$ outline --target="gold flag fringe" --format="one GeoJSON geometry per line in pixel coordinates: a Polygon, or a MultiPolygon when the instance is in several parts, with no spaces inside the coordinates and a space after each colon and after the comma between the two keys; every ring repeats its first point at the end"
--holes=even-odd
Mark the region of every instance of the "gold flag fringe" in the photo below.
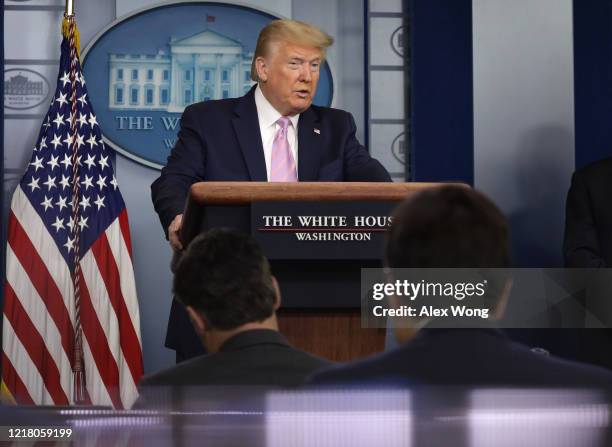
{"type": "MultiPolygon", "coordinates": [[[[63,20],[62,25],[62,32],[63,36],[67,39],[70,39],[70,19],[69,19],[65,17],[63,20]]],[[[74,36],[77,53],[77,57],[78,57],[80,61],[80,35],[77,27],[75,26],[74,36]]],[[[71,19],[74,20],[74,18],[71,19]]]]}

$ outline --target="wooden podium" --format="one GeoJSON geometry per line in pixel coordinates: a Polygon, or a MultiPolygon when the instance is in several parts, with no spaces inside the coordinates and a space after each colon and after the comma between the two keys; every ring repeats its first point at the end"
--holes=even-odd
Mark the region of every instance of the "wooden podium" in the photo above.
{"type": "Polygon", "coordinates": [[[202,231],[219,226],[236,228],[251,234],[259,241],[281,286],[282,302],[279,318],[280,329],[294,346],[335,361],[346,361],[384,350],[385,329],[361,329],[360,308],[360,267],[380,267],[386,228],[379,226],[359,227],[348,225],[348,219],[357,224],[380,221],[380,216],[388,216],[395,205],[410,195],[422,190],[447,185],[430,183],[355,183],[309,182],[287,183],[255,182],[201,182],[191,186],[180,236],[185,246],[202,231]],[[349,216],[345,226],[313,227],[304,228],[303,218],[316,215],[319,223],[325,220],[340,222],[343,213],[349,216]],[[332,240],[299,241],[298,234],[302,237],[334,238],[347,240],[332,240]],[[266,226],[271,222],[282,222],[280,226],[266,226]]]}

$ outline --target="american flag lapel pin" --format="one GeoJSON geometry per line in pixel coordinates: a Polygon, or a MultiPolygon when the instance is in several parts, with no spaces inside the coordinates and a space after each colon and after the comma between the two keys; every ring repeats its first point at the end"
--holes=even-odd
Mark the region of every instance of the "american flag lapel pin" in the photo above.
{"type": "Polygon", "coordinates": [[[320,130],[318,128],[314,128],[314,133],[318,134],[319,136],[320,134],[320,130]]]}

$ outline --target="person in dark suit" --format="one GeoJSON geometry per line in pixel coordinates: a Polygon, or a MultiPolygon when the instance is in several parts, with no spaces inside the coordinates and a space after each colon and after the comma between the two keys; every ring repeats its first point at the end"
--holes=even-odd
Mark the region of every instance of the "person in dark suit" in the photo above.
{"type": "MultiPolygon", "coordinates": [[[[417,320],[415,326],[423,329],[394,328],[395,336],[401,344],[398,348],[360,362],[317,372],[311,380],[312,384],[369,384],[416,384],[496,386],[589,386],[612,386],[612,373],[605,370],[536,353],[527,347],[512,341],[491,324],[484,322],[477,327],[448,329],[437,328],[435,318],[417,320]]],[[[467,188],[445,187],[420,193],[402,203],[394,213],[393,222],[386,244],[385,263],[389,268],[504,268],[510,265],[509,242],[509,230],[505,219],[496,206],[481,193],[467,188]]],[[[493,294],[489,303],[491,314],[501,317],[509,292],[509,282],[498,279],[498,293],[493,294]]]]}
{"type": "Polygon", "coordinates": [[[567,196],[564,244],[563,249],[566,267],[594,268],[601,267],[612,267],[612,208],[610,204],[610,196],[612,192],[612,157],[591,164],[575,172],[572,177],[571,186],[567,196]]]}
{"type": "MultiPolygon", "coordinates": [[[[612,208],[610,204],[610,196],[612,192],[612,158],[607,158],[590,164],[578,170],[573,174],[570,188],[567,194],[565,228],[563,250],[565,266],[571,268],[612,268],[612,208]]],[[[612,369],[612,331],[608,329],[580,329],[574,337],[578,342],[579,351],[575,356],[581,360],[600,365],[612,369]]]]}
{"type": "MultiPolygon", "coordinates": [[[[197,103],[186,108],[181,119],[181,127],[177,141],[160,176],[151,186],[154,206],[170,244],[175,251],[181,251],[180,232],[184,206],[189,187],[197,181],[391,181],[389,174],[379,162],[372,158],[355,137],[356,127],[353,117],[345,111],[311,105],[318,83],[320,68],[324,61],[327,48],[333,43],[333,39],[321,30],[306,23],[289,20],[275,20],[263,28],[259,36],[251,68],[251,78],[258,83],[243,97],[197,103]]],[[[184,330],[186,318],[180,307],[173,303],[165,346],[177,350],[177,361],[200,353],[194,334],[184,330]]]]}
{"type": "Polygon", "coordinates": [[[331,363],[320,358],[293,348],[279,332],[275,310],[280,306],[280,294],[277,282],[271,273],[269,264],[258,245],[251,237],[236,230],[214,229],[195,238],[189,246],[178,265],[174,280],[174,293],[186,308],[187,313],[202,343],[209,353],[181,363],[176,366],[143,378],[140,383],[141,387],[164,386],[228,385],[299,386],[310,373],[331,363]]]}

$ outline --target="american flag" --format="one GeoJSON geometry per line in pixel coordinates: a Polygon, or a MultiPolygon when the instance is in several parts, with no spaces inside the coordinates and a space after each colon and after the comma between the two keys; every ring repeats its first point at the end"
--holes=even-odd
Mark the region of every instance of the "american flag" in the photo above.
{"type": "Polygon", "coordinates": [[[34,147],[30,163],[13,196],[9,215],[5,291],[2,334],[2,392],[17,404],[64,405],[87,403],[124,408],[131,406],[137,397],[137,384],[143,372],[139,313],[132,262],[132,254],[127,213],[101,132],[92,108],[78,58],[75,19],[66,19],[56,91],[34,147]]]}

